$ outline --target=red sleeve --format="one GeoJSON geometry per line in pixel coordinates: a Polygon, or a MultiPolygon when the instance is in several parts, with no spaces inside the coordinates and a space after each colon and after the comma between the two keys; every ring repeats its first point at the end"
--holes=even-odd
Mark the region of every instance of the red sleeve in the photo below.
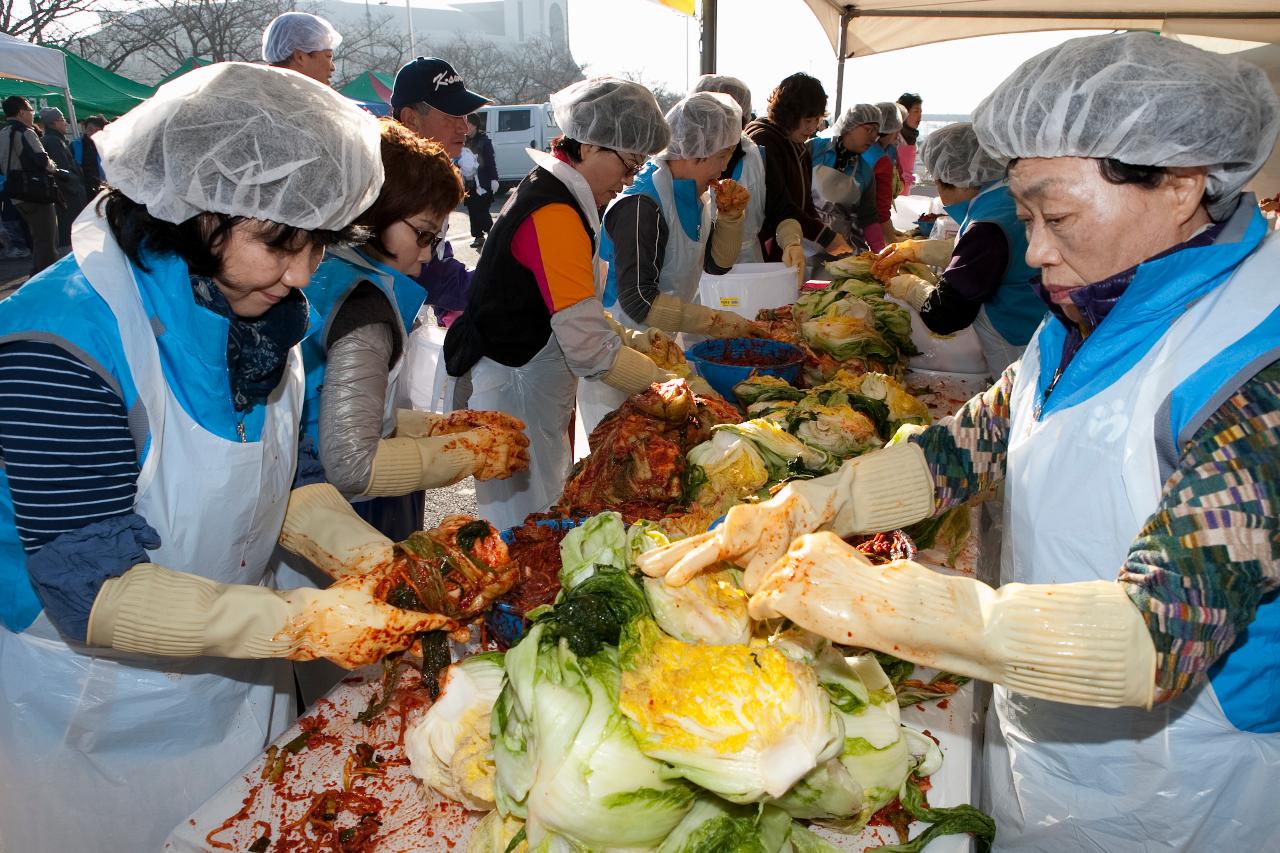
{"type": "Polygon", "coordinates": [[[891,158],[887,155],[880,158],[876,163],[873,170],[875,181],[877,222],[888,222],[891,218],[893,195],[893,163],[891,158]]]}

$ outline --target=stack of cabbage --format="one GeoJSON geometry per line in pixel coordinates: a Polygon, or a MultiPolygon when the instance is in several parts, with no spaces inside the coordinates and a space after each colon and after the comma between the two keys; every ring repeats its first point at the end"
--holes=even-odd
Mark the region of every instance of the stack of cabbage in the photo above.
{"type": "Polygon", "coordinates": [[[902,725],[892,686],[872,654],[845,658],[824,641],[793,629],[770,636],[750,621],[736,571],[729,569],[700,577],[684,588],[669,588],[656,579],[637,580],[631,565],[638,554],[667,541],[654,525],[642,523],[626,530],[616,512],[596,516],[565,538],[561,597],[540,612],[527,636],[504,656],[478,655],[451,666],[442,698],[406,733],[405,745],[414,773],[432,788],[472,809],[493,809],[472,833],[470,851],[658,851],[662,853],[769,853],[834,849],[796,820],[813,821],[846,833],[858,831],[873,813],[901,795],[904,808],[935,823],[925,834],[896,850],[916,850],[940,833],[994,833],[990,820],[971,807],[926,809],[912,780],[936,771],[942,755],[931,739],[902,725]]]}
{"type": "Polygon", "coordinates": [[[775,376],[754,376],[733,388],[752,419],[740,424],[714,426],[711,439],[694,447],[687,455],[685,495],[690,508],[683,515],[663,520],[665,529],[687,535],[698,534],[733,505],[754,494],[761,494],[789,478],[822,475],[836,470],[845,460],[884,446],[902,425],[929,425],[929,409],[891,377],[878,373],[855,374],[839,370],[829,382],[802,392],[775,376]]]}

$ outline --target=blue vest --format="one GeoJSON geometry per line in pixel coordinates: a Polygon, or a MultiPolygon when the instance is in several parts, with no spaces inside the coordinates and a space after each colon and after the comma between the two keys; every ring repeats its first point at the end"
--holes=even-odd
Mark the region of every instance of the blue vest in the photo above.
{"type": "Polygon", "coordinates": [[[1026,263],[1027,238],[1025,226],[1016,218],[1016,206],[1006,181],[985,184],[980,194],[972,200],[959,231],[961,238],[968,227],[977,222],[988,222],[997,225],[1005,235],[1009,251],[1005,272],[998,288],[984,305],[988,317],[994,327],[1011,345],[1026,346],[1046,313],[1046,306],[1030,284],[1040,271],[1026,263]]]}
{"type": "Polygon", "coordinates": [[[326,370],[328,337],[334,320],[347,298],[361,282],[369,281],[386,296],[400,320],[400,326],[395,332],[403,346],[417,314],[426,300],[427,294],[422,285],[402,273],[374,260],[364,253],[355,251],[358,262],[329,253],[314,273],[305,291],[314,311],[320,319],[319,328],[302,343],[305,377],[305,393],[300,434],[310,436],[319,448],[320,399],[326,370]]]}
{"type": "MultiPolygon", "coordinates": [[[[244,413],[235,412],[230,396],[226,355],[229,320],[196,304],[186,264],[176,256],[147,254],[148,273],[131,264],[145,310],[152,319],[165,377],[183,410],[213,434],[237,442],[241,426],[248,441],[258,441],[265,421],[266,406],[256,406],[244,413]]],[[[41,273],[0,304],[0,343],[18,340],[45,340],[61,346],[98,373],[120,396],[133,424],[145,429],[146,421],[121,343],[115,315],[82,274],[73,255],[65,257],[41,273]]],[[[22,631],[32,623],[42,608],[27,575],[26,560],[14,520],[14,507],[6,473],[0,469],[0,622],[11,631],[22,631]]],[[[134,435],[140,462],[145,459],[149,444],[148,434],[134,435]]]]}
{"type": "MultiPolygon", "coordinates": [[[[1082,403],[1132,369],[1161,337],[1170,323],[1193,302],[1222,285],[1268,233],[1268,225],[1257,209],[1243,209],[1253,198],[1248,195],[1217,242],[1208,246],[1186,249],[1141,264],[1121,299],[1085,342],[1044,402],[1040,417],[1082,403]]],[[[1261,600],[1254,620],[1208,674],[1227,717],[1238,729],[1270,733],[1280,731],[1280,605],[1274,592],[1261,600]]],[[[1161,451],[1161,459],[1172,460],[1229,394],[1264,366],[1280,358],[1280,312],[1278,308],[1188,379],[1177,386],[1169,398],[1168,447],[1161,451]]],[[[1067,330],[1061,322],[1050,319],[1039,334],[1040,374],[1037,378],[1037,400],[1041,400],[1060,363],[1067,330]]],[[[1161,435],[1166,425],[1157,423],[1157,435],[1161,435]]]]}
{"type": "MultiPolygon", "coordinates": [[[[812,159],[813,166],[824,165],[834,169],[837,157],[835,138],[821,137],[815,137],[808,142],[812,159]]],[[[853,177],[862,192],[865,193],[872,182],[875,161],[868,161],[865,154],[856,156],[845,166],[844,173],[853,177]]]]}
{"type": "MultiPolygon", "coordinates": [[[[702,213],[702,201],[697,197],[695,181],[688,179],[677,179],[673,177],[672,186],[677,209],[677,217],[680,226],[691,240],[698,240],[702,213]]],[[[657,167],[656,162],[651,160],[644,167],[631,185],[625,188],[618,198],[642,194],[653,200],[658,207],[665,222],[671,227],[672,217],[670,212],[665,210],[654,183],[654,177],[657,167]]],[[[602,301],[605,308],[612,311],[618,302],[616,277],[617,273],[614,258],[614,248],[607,228],[601,228],[600,259],[609,265],[602,301]]]]}

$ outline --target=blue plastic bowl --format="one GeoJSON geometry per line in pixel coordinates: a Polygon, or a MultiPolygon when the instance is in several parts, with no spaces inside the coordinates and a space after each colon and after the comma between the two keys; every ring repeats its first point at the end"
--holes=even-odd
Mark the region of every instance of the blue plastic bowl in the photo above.
{"type": "MultiPolygon", "coordinates": [[[[523,636],[530,624],[523,614],[508,602],[498,602],[485,612],[484,620],[487,630],[509,648],[517,644],[523,636]]],[[[539,526],[553,527],[562,530],[567,530],[580,526],[582,519],[552,519],[538,521],[539,526]]],[[[509,545],[514,543],[517,528],[510,528],[500,533],[501,538],[509,545]]]]}
{"type": "Polygon", "coordinates": [[[734,401],[733,387],[754,373],[779,377],[794,385],[798,382],[805,356],[802,350],[790,344],[766,339],[735,338],[706,340],[686,350],[686,357],[713,388],[727,400],[734,401]],[[737,361],[758,361],[758,364],[734,365],[719,363],[717,359],[731,359],[737,361]]]}
{"type": "Polygon", "coordinates": [[[935,220],[923,220],[919,219],[914,223],[919,227],[919,232],[922,237],[928,237],[930,234],[934,225],[935,220]]]}

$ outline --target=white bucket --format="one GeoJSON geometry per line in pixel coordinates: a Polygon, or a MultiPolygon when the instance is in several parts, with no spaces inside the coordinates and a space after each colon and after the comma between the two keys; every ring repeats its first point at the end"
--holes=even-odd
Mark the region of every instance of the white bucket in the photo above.
{"type": "Polygon", "coordinates": [[[712,308],[730,311],[754,321],[759,310],[775,308],[793,303],[798,298],[798,285],[795,270],[779,262],[737,263],[726,275],[718,276],[703,273],[699,284],[698,299],[701,304],[712,308]]]}

